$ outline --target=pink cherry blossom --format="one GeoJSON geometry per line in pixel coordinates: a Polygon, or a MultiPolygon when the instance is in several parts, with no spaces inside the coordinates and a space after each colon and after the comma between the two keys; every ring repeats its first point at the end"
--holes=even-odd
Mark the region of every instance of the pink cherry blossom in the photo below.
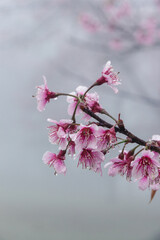
{"type": "MultiPolygon", "coordinates": [[[[67,96],[67,102],[69,103],[68,110],[68,114],[72,116],[74,112],[76,106],[78,102],[78,99],[76,98],[70,97],[72,96],[67,96]]],[[[87,89],[88,88],[84,86],[80,86],[76,88],[76,92],[77,93],[73,92],[70,94],[75,95],[78,97],[82,96],[85,92],[87,89]]],[[[77,115],[81,112],[80,107],[81,106],[78,106],[76,111],[76,115],[77,115]]]]}
{"type": "Polygon", "coordinates": [[[93,149],[97,148],[96,141],[97,143],[96,139],[98,128],[98,126],[94,124],[89,125],[91,126],[80,125],[80,128],[78,132],[74,134],[70,135],[71,138],[74,142],[75,140],[76,148],[78,151],[82,149],[83,148],[93,148],[93,149]]]}
{"type": "Polygon", "coordinates": [[[88,169],[95,171],[93,172],[100,173],[102,175],[101,163],[104,161],[105,157],[103,153],[97,150],[96,150],[89,148],[83,148],[79,155],[79,158],[78,167],[81,163],[82,165],[83,170],[85,168],[90,168],[88,169]]]}
{"type": "Polygon", "coordinates": [[[133,160],[133,156],[131,155],[126,151],[124,151],[122,155],[121,153],[118,157],[111,159],[109,163],[105,164],[104,168],[108,167],[109,166],[110,166],[108,172],[109,176],[114,176],[118,174],[122,175],[122,176],[126,174],[126,179],[129,181],[131,181],[132,174],[132,170],[133,166],[132,168],[131,163],[133,160]]]}
{"type": "Polygon", "coordinates": [[[97,149],[102,150],[107,149],[111,144],[116,142],[117,141],[116,134],[114,127],[111,128],[107,130],[102,127],[99,127],[98,133],[97,136],[97,149]]]}
{"type": "MultiPolygon", "coordinates": [[[[90,110],[95,113],[98,112],[100,112],[102,108],[99,103],[99,95],[95,92],[93,93],[87,93],[84,98],[82,103],[79,104],[76,111],[76,115],[78,115],[82,112],[80,108],[80,106],[84,106],[88,108],[90,110]]],[[[77,103],[78,103],[78,99],[70,96],[67,97],[67,102],[69,103],[68,110],[68,114],[72,116],[76,107],[77,103]]],[[[78,97],[82,97],[86,91],[87,89],[88,88],[84,86],[80,86],[76,88],[76,92],[77,93],[73,92],[70,94],[75,95],[78,97]]],[[[84,113],[83,112],[84,116],[83,118],[86,120],[89,120],[91,117],[88,115],[84,113]]]]}
{"type": "Polygon", "coordinates": [[[114,91],[116,94],[118,91],[118,89],[114,86],[121,84],[119,77],[118,79],[118,74],[114,72],[113,73],[113,68],[110,61],[108,61],[105,66],[102,72],[102,76],[96,81],[97,85],[100,85],[104,83],[107,83],[114,91]]]}
{"type": "Polygon", "coordinates": [[[160,166],[160,164],[158,160],[159,158],[158,154],[154,154],[156,153],[149,151],[151,150],[143,150],[142,155],[140,158],[135,159],[132,163],[133,169],[132,174],[134,179],[136,180],[140,180],[139,183],[139,187],[141,190],[145,190],[148,186],[149,187],[150,180],[154,180],[158,175],[158,169],[160,166]]]}
{"type": "Polygon", "coordinates": [[[65,157],[65,151],[63,151],[61,150],[58,155],[55,154],[48,151],[44,154],[42,159],[44,163],[50,166],[51,167],[52,165],[55,170],[55,173],[61,174],[61,173],[65,175],[66,173],[66,167],[64,163],[65,157]]]}
{"type": "Polygon", "coordinates": [[[86,105],[92,112],[97,113],[95,112],[99,112],[103,109],[102,108],[99,103],[99,95],[95,92],[93,93],[87,93],[85,97],[85,101],[86,105]]]}
{"type": "MultiPolygon", "coordinates": [[[[96,92],[92,93],[88,93],[86,94],[84,99],[84,103],[80,105],[82,106],[84,105],[86,107],[91,111],[94,113],[96,113],[101,112],[102,108],[99,103],[99,95],[96,92]]],[[[89,114],[83,113],[84,117],[82,118],[87,121],[92,117],[88,115],[89,114]]]]}
{"type": "Polygon", "coordinates": [[[59,148],[63,150],[65,150],[66,147],[68,143],[68,140],[69,134],[73,134],[76,131],[77,127],[76,125],[72,124],[72,120],[64,119],[60,120],[60,122],[55,121],[57,120],[48,119],[48,121],[53,123],[56,125],[49,126],[49,141],[53,144],[59,144],[59,148]]]}
{"type": "Polygon", "coordinates": [[[49,91],[47,84],[47,81],[45,77],[43,77],[44,81],[44,85],[41,85],[36,88],[38,89],[37,92],[36,96],[37,100],[37,108],[39,111],[43,111],[44,110],[46,105],[50,100],[52,98],[56,98],[57,96],[58,95],[54,92],[49,91]]]}

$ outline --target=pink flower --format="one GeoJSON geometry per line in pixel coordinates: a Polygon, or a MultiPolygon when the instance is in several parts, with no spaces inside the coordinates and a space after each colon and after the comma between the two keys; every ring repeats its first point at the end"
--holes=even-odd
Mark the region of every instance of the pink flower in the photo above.
{"type": "Polygon", "coordinates": [[[36,88],[38,88],[36,96],[37,100],[37,108],[39,111],[43,111],[44,110],[47,103],[49,102],[51,98],[56,98],[57,96],[58,95],[54,92],[49,91],[48,87],[47,86],[47,81],[45,77],[43,77],[44,81],[44,85],[39,86],[36,88]]]}
{"type": "Polygon", "coordinates": [[[58,122],[54,120],[50,119],[47,120],[50,122],[54,123],[56,124],[48,127],[50,132],[49,133],[49,141],[53,144],[59,144],[60,147],[59,148],[63,150],[65,149],[68,143],[68,140],[69,134],[73,134],[76,131],[77,127],[76,125],[72,124],[72,120],[63,119],[58,122]]]}
{"type": "Polygon", "coordinates": [[[99,151],[91,149],[92,148],[83,148],[79,155],[79,158],[78,167],[81,163],[82,165],[83,170],[85,168],[89,168],[89,169],[94,171],[95,172],[100,173],[102,175],[101,163],[103,162],[105,157],[103,153],[99,151]]]}
{"type": "Polygon", "coordinates": [[[85,101],[86,105],[89,109],[90,110],[95,113],[98,112],[99,112],[103,109],[102,108],[99,103],[99,95],[95,92],[93,93],[87,93],[85,97],[85,101]]]}
{"type": "Polygon", "coordinates": [[[78,151],[82,149],[83,148],[91,148],[95,149],[97,147],[96,142],[97,142],[96,139],[98,128],[98,126],[94,124],[93,124],[89,126],[81,125],[80,124],[80,128],[78,132],[74,134],[70,135],[71,138],[74,142],[75,140],[76,148],[78,151]]]}
{"type": "Polygon", "coordinates": [[[48,151],[44,154],[42,159],[44,163],[50,166],[51,167],[52,165],[55,170],[55,173],[61,174],[62,172],[65,176],[66,172],[66,167],[64,163],[65,157],[65,151],[63,151],[61,150],[58,155],[55,154],[48,151]]]}
{"type": "MultiPolygon", "coordinates": [[[[87,93],[85,96],[84,100],[84,104],[81,105],[83,105],[88,108],[88,109],[94,113],[101,112],[102,108],[99,103],[99,95],[95,92],[93,93],[87,93]]],[[[84,116],[83,119],[87,121],[91,118],[88,114],[84,113],[83,112],[84,116]]]]}
{"type": "Polygon", "coordinates": [[[97,85],[100,85],[104,83],[107,83],[114,91],[116,94],[118,91],[118,89],[114,86],[121,84],[120,81],[119,77],[118,79],[118,74],[114,72],[113,73],[113,68],[110,61],[108,61],[105,66],[102,72],[102,76],[96,81],[97,85]]]}
{"type": "MultiPolygon", "coordinates": [[[[77,98],[72,98],[74,97],[67,96],[67,102],[69,103],[68,110],[68,114],[72,116],[74,112],[76,106],[78,102],[77,98]]],[[[75,95],[78,97],[82,96],[85,92],[87,89],[88,88],[84,86],[80,86],[76,88],[76,92],[77,93],[73,92],[70,94],[75,95]]],[[[76,115],[77,115],[81,112],[80,107],[81,106],[78,106],[76,111],[76,115]]]]}
{"type": "Polygon", "coordinates": [[[103,127],[99,127],[98,133],[97,136],[97,149],[102,150],[107,149],[109,145],[110,146],[113,142],[114,143],[117,141],[116,134],[114,127],[113,127],[108,130],[104,129],[103,127]]]}
{"type": "Polygon", "coordinates": [[[109,176],[114,176],[118,174],[122,175],[122,176],[126,174],[126,179],[129,181],[131,181],[132,174],[132,170],[133,166],[132,168],[131,163],[133,160],[133,156],[128,153],[130,152],[124,151],[123,154],[119,153],[121,154],[117,157],[113,159],[111,159],[109,163],[105,164],[104,168],[109,167],[107,166],[111,165],[109,168],[108,172],[109,176]]]}
{"type": "Polygon", "coordinates": [[[158,169],[160,166],[158,159],[159,159],[159,156],[153,152],[152,152],[149,150],[144,150],[141,157],[136,159],[132,162],[133,169],[132,174],[135,180],[140,180],[139,183],[139,187],[141,190],[145,190],[148,186],[149,187],[150,180],[154,180],[158,175],[158,169]]]}
{"type": "MultiPolygon", "coordinates": [[[[84,100],[83,98],[83,103],[79,104],[76,111],[76,115],[78,115],[82,112],[80,108],[81,105],[83,105],[93,112],[96,113],[96,112],[100,112],[102,108],[101,107],[99,103],[99,97],[97,93],[95,92],[93,93],[88,93],[86,94],[84,100]]],[[[67,99],[68,104],[69,102],[68,110],[68,114],[72,116],[76,107],[78,100],[75,98],[68,96],[67,99]]],[[[75,95],[78,97],[82,97],[86,91],[87,89],[88,88],[84,86],[80,86],[76,88],[76,92],[77,93],[73,92],[70,94],[75,95]]],[[[89,120],[90,118],[90,116],[84,113],[84,118],[85,120],[89,120]]]]}

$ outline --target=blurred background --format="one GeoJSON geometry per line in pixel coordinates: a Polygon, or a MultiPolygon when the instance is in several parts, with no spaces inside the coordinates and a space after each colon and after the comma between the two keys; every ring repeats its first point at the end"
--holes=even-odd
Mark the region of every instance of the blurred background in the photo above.
{"type": "MultiPolygon", "coordinates": [[[[150,190],[143,192],[138,189],[137,183],[129,183],[123,178],[118,176],[114,178],[107,176],[107,170],[103,168],[103,176],[94,173],[77,167],[77,160],[67,159],[67,176],[54,176],[54,171],[43,164],[42,155],[48,150],[57,153],[57,148],[48,142],[47,117],[57,120],[68,118],[66,99],[62,97],[48,105],[45,112],[39,113],[36,108],[36,99],[32,98],[36,91],[35,86],[42,84],[42,75],[46,76],[49,88],[54,91],[61,92],[73,92],[78,85],[90,86],[99,76],[106,61],[110,59],[116,72],[120,72],[122,84],[117,95],[107,86],[95,88],[100,96],[100,103],[115,117],[120,113],[128,129],[147,141],[154,134],[159,134],[160,124],[160,66],[160,2],[152,0],[113,1],[89,0],[0,0],[0,46],[1,108],[1,150],[0,183],[0,240],[54,240],[98,240],[160,240],[160,192],[157,192],[155,199],[149,204],[150,190]]],[[[117,149],[106,157],[106,161],[117,154],[117,149]]]]}

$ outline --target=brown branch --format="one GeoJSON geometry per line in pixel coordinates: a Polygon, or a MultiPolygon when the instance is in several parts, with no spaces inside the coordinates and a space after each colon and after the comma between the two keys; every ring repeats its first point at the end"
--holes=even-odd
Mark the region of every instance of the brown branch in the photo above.
{"type": "MultiPolygon", "coordinates": [[[[160,147],[154,146],[155,145],[150,145],[148,146],[147,143],[147,142],[141,139],[130,132],[124,127],[123,128],[117,127],[115,127],[115,131],[125,135],[131,139],[132,141],[132,143],[136,143],[142,146],[147,146],[152,151],[154,151],[160,153],[160,147]]],[[[87,108],[86,108],[83,106],[81,106],[81,110],[95,119],[99,122],[99,125],[105,127],[110,128],[114,126],[114,125],[111,124],[105,121],[98,116],[87,108]]]]}

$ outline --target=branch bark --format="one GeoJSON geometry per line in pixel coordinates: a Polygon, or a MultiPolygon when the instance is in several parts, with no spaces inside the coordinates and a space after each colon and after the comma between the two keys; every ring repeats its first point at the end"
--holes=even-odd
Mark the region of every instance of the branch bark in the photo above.
{"type": "Polygon", "coordinates": [[[114,127],[115,126],[105,121],[94,113],[87,108],[83,106],[81,106],[81,110],[92,117],[93,118],[99,122],[99,125],[104,127],[109,128],[113,127],[116,129],[115,130],[115,131],[120,133],[128,137],[132,140],[132,143],[136,143],[142,146],[148,146],[148,148],[152,151],[154,151],[160,153],[160,147],[159,147],[152,145],[147,145],[147,142],[143,140],[136,136],[125,128],[125,127],[121,129],[122,128],[117,127],[114,127]]]}

